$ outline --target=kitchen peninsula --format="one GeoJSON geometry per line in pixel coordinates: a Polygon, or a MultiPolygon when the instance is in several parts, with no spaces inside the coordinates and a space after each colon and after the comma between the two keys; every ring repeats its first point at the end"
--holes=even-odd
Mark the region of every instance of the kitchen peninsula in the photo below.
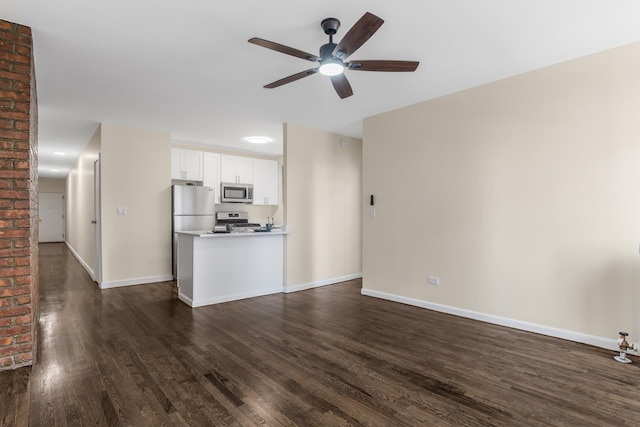
{"type": "Polygon", "coordinates": [[[234,232],[230,233],[192,232],[178,232],[178,270],[177,274],[178,298],[192,307],[196,307],[283,292],[283,240],[287,232],[274,230],[270,232],[234,232]]]}

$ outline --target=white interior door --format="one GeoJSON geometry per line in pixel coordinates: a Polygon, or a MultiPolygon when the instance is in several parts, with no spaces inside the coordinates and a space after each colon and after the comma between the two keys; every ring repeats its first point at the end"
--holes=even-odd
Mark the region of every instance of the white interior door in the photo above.
{"type": "Polygon", "coordinates": [[[93,271],[94,275],[93,280],[100,286],[102,282],[101,247],[101,185],[100,162],[100,155],[98,155],[98,159],[94,163],[94,218],[92,221],[94,228],[94,260],[93,271]]]}
{"type": "Polygon", "coordinates": [[[39,242],[60,242],[64,241],[64,198],[63,193],[51,192],[40,192],[38,196],[39,200],[39,242]]]}

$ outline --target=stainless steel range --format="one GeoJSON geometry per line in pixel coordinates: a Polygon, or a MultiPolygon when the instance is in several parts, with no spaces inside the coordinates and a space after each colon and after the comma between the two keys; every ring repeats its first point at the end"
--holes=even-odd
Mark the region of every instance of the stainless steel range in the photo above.
{"type": "Polygon", "coordinates": [[[232,229],[239,231],[252,231],[262,226],[257,223],[249,223],[249,217],[247,212],[235,211],[224,211],[220,212],[216,212],[216,225],[213,232],[228,232],[232,229]],[[232,226],[229,228],[226,226],[228,225],[232,226]]]}

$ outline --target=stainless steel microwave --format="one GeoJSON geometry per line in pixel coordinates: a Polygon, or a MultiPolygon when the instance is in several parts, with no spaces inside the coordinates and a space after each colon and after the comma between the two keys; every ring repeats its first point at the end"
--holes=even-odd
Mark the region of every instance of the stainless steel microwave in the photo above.
{"type": "Polygon", "coordinates": [[[220,194],[221,198],[221,203],[253,203],[253,184],[225,183],[221,183],[221,190],[220,194]]]}

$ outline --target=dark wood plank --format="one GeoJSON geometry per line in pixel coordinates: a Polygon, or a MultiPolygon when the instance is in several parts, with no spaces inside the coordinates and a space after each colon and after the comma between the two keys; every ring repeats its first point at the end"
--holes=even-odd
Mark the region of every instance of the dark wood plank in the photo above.
{"type": "Polygon", "coordinates": [[[13,370],[0,372],[0,426],[24,426],[28,424],[29,402],[29,388],[31,367],[24,367],[13,370]]]}
{"type": "Polygon", "coordinates": [[[399,426],[431,425],[446,426],[563,426],[640,425],[640,359],[628,366],[615,362],[611,351],[362,296],[358,280],[297,293],[275,295],[193,309],[177,300],[173,282],[100,291],[63,244],[43,244],[40,248],[40,308],[38,364],[31,368],[0,373],[0,425],[25,425],[27,416],[31,426],[99,425],[334,426],[344,425],[399,426]]]}

